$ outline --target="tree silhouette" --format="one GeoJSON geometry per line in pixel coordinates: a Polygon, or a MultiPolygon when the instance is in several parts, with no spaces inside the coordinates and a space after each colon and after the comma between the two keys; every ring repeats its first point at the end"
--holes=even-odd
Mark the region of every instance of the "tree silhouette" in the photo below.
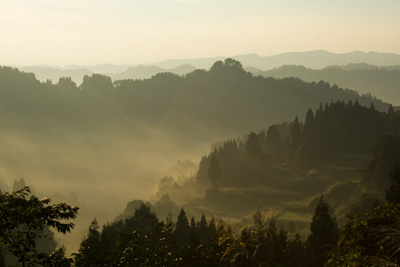
{"type": "Polygon", "coordinates": [[[31,192],[28,186],[12,193],[0,193],[0,237],[2,249],[15,255],[22,266],[28,266],[41,264],[47,266],[52,262],[55,264],[61,263],[68,264],[69,260],[64,258],[62,248],[50,255],[36,252],[36,243],[39,238],[44,236],[46,227],[51,227],[64,234],[71,231],[74,226],[74,223],[65,223],[61,221],[65,220],[74,219],[77,214],[78,208],[70,206],[64,203],[50,205],[50,200],[46,198],[40,199],[33,195],[30,195],[31,192]]]}
{"type": "Polygon", "coordinates": [[[283,144],[279,133],[277,128],[276,125],[271,125],[268,129],[266,136],[266,148],[269,154],[275,156],[279,155],[283,148],[283,144]]]}
{"type": "Polygon", "coordinates": [[[327,261],[328,257],[328,252],[333,249],[336,245],[337,240],[338,236],[338,227],[335,218],[330,214],[329,207],[324,200],[322,195],[315,209],[310,228],[310,234],[307,240],[307,248],[309,260],[309,266],[322,266],[327,261]]]}
{"type": "Polygon", "coordinates": [[[175,233],[176,239],[178,245],[182,245],[188,242],[189,240],[191,231],[188,220],[186,216],[186,214],[183,208],[182,208],[178,216],[174,233],[175,233]]]}
{"type": "Polygon", "coordinates": [[[217,186],[217,181],[221,176],[222,171],[218,160],[214,152],[211,156],[210,163],[207,171],[208,179],[211,180],[213,187],[216,188],[217,186]]]}
{"type": "Polygon", "coordinates": [[[390,105],[388,109],[387,113],[389,117],[392,117],[394,113],[394,110],[392,105],[390,105]]]}
{"type": "Polygon", "coordinates": [[[80,253],[76,254],[75,261],[76,266],[100,266],[102,263],[102,258],[98,256],[101,255],[100,244],[100,234],[98,230],[99,228],[96,218],[91,223],[87,237],[84,238],[80,245],[79,252],[80,253]]]}
{"type": "Polygon", "coordinates": [[[297,116],[296,116],[292,124],[292,127],[290,133],[291,140],[293,148],[297,148],[301,143],[301,129],[299,121],[297,116]]]}
{"type": "Polygon", "coordinates": [[[260,158],[263,154],[258,138],[257,134],[256,134],[253,132],[251,132],[248,137],[245,145],[246,151],[247,152],[249,156],[256,158],[260,158]]]}

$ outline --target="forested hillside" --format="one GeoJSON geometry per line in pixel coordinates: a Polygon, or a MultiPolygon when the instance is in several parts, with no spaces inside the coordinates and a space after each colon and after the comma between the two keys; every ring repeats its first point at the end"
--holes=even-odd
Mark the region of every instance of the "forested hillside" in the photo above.
{"type": "MultiPolygon", "coordinates": [[[[377,110],[386,111],[390,105],[370,96],[361,96],[354,91],[342,89],[324,82],[308,83],[293,78],[277,79],[254,76],[244,70],[238,60],[217,61],[209,71],[196,70],[184,76],[167,73],[159,74],[144,80],[121,80],[113,82],[109,77],[97,74],[85,76],[81,85],[77,85],[69,78],[61,78],[57,83],[47,82],[43,83],[36,80],[34,75],[6,67],[0,68],[0,125],[2,129],[0,143],[3,147],[1,155],[5,177],[31,177],[36,180],[48,177],[55,181],[72,179],[80,182],[101,180],[107,177],[122,176],[125,184],[133,176],[140,177],[143,193],[153,191],[152,187],[145,181],[158,179],[177,159],[189,157],[193,161],[208,150],[210,143],[227,138],[232,138],[250,131],[284,121],[292,121],[295,114],[302,114],[307,107],[317,108],[321,103],[331,103],[337,100],[358,102],[361,106],[370,106],[372,102],[377,110]],[[148,156],[157,152],[157,169],[148,156]],[[115,174],[115,165],[119,171],[115,174]]],[[[74,190],[80,191],[85,189],[73,184],[74,190]]]]}
{"type": "MultiPolygon", "coordinates": [[[[210,144],[218,140],[231,139],[249,132],[286,121],[291,122],[297,113],[300,121],[304,120],[304,111],[311,106],[314,110],[321,104],[333,105],[337,100],[359,104],[360,109],[366,107],[368,111],[372,102],[377,111],[387,111],[390,105],[372,97],[360,95],[354,91],[342,89],[324,82],[309,83],[293,78],[277,79],[260,77],[244,71],[240,63],[231,59],[216,62],[209,71],[197,70],[183,76],[167,73],[159,74],[144,80],[121,80],[113,82],[108,76],[96,74],[84,77],[82,84],[78,85],[66,76],[55,83],[38,81],[33,74],[26,73],[7,67],[0,67],[0,147],[1,170],[0,185],[4,189],[16,178],[24,177],[28,184],[32,183],[44,193],[48,192],[65,194],[61,199],[72,199],[74,203],[80,203],[82,213],[78,219],[87,224],[95,213],[103,220],[116,216],[119,208],[133,198],[146,198],[154,192],[157,181],[164,176],[183,174],[190,177],[197,172],[196,164],[202,155],[210,152],[210,144]]],[[[263,194],[265,190],[272,194],[264,200],[269,203],[278,188],[265,186],[237,190],[233,187],[240,183],[232,176],[232,184],[220,191],[208,191],[206,198],[194,199],[187,212],[214,212],[218,215],[234,218],[248,213],[250,201],[251,210],[264,203],[246,199],[248,195],[263,194]],[[239,194],[238,203],[232,202],[228,205],[236,205],[236,212],[227,215],[218,205],[222,203],[219,199],[235,197],[239,194]]],[[[256,166],[249,172],[261,173],[274,172],[276,176],[291,177],[293,181],[275,178],[280,184],[288,184],[288,188],[305,185],[295,182],[304,175],[285,166],[268,165],[261,168],[257,162],[249,161],[250,166],[256,166]]],[[[170,194],[170,198],[159,196],[159,206],[169,205],[168,199],[183,204],[187,194],[198,187],[186,187],[186,194],[170,194]]],[[[283,145],[290,126],[278,125],[283,145]]],[[[76,242],[82,234],[81,221],[70,239],[76,242]]],[[[325,184],[315,190],[311,186],[301,199],[317,193],[325,184]]],[[[292,197],[292,191],[284,189],[278,193],[292,197]]],[[[309,207],[300,220],[309,221],[309,207]]],[[[241,147],[238,154],[248,160],[244,151],[241,147]]],[[[164,179],[164,185],[175,184],[169,179],[164,179]]],[[[311,171],[310,176],[320,177],[318,173],[311,171]]],[[[224,178],[220,178],[215,184],[224,183],[224,178]]],[[[222,169],[222,176],[227,177],[228,172],[222,169]]],[[[296,155],[309,152],[301,150],[296,155]]],[[[371,141],[366,137],[359,140],[371,141]]],[[[205,161],[200,169],[204,171],[205,161]]],[[[255,176],[253,182],[259,179],[255,176]]]]}
{"type": "Polygon", "coordinates": [[[37,79],[43,82],[50,80],[56,83],[61,77],[70,77],[76,84],[81,84],[85,75],[90,76],[95,73],[106,75],[110,77],[114,81],[124,79],[148,79],[157,74],[167,72],[182,75],[186,74],[195,70],[193,66],[186,64],[170,69],[166,69],[155,66],[146,66],[142,65],[134,66],[123,66],[105,65],[81,67],[79,66],[67,68],[47,67],[40,66],[22,67],[21,66],[20,71],[34,73],[37,79]]]}
{"type": "Polygon", "coordinates": [[[163,211],[169,204],[171,212],[176,212],[173,202],[178,203],[194,214],[201,212],[225,217],[240,218],[260,206],[268,209],[278,222],[285,223],[293,222],[301,229],[306,227],[311,218],[312,209],[320,195],[324,194],[327,200],[332,206],[340,222],[344,222],[348,213],[355,210],[364,210],[369,203],[382,200],[390,182],[389,173],[395,166],[399,156],[400,112],[394,112],[391,106],[387,112],[378,112],[372,104],[369,108],[360,106],[357,101],[346,103],[340,101],[322,104],[314,112],[311,108],[307,112],[304,124],[297,117],[290,123],[275,124],[259,132],[252,132],[244,137],[230,140],[216,144],[213,151],[201,159],[197,174],[184,180],[175,180],[171,177],[160,180],[157,206],[164,202],[163,211]]]}
{"type": "MultiPolygon", "coordinates": [[[[9,117],[9,122],[18,123],[35,118],[36,123],[46,124],[43,130],[65,125],[88,128],[87,124],[100,126],[116,122],[121,119],[130,122],[138,122],[182,132],[205,129],[205,132],[215,132],[227,135],[235,134],[257,128],[266,123],[284,121],[292,118],[294,114],[299,114],[306,107],[317,107],[321,102],[358,100],[361,105],[369,106],[372,102],[379,111],[387,110],[388,104],[368,96],[359,96],[356,92],[342,89],[323,82],[315,83],[308,83],[292,78],[279,80],[268,78],[255,77],[243,70],[239,62],[229,59],[224,62],[216,62],[209,71],[197,70],[182,77],[168,73],[159,74],[149,79],[141,80],[121,80],[113,83],[109,77],[100,75],[85,76],[82,84],[78,86],[68,78],[62,78],[56,83],[40,83],[32,74],[22,73],[7,67],[1,67],[1,110],[9,117]],[[192,125],[195,120],[196,126],[192,125]]],[[[132,126],[127,122],[126,127],[132,126]]]]}
{"type": "Polygon", "coordinates": [[[251,72],[256,75],[261,75],[265,77],[271,77],[279,79],[289,77],[296,77],[308,82],[317,82],[321,80],[328,82],[332,84],[336,84],[340,87],[355,90],[361,94],[372,94],[372,95],[396,105],[400,105],[399,83],[400,85],[400,71],[398,66],[390,66],[380,67],[372,65],[362,64],[350,64],[346,66],[332,66],[321,69],[312,69],[301,66],[288,65],[266,71],[262,71],[255,69],[251,69],[251,72]]]}
{"type": "Polygon", "coordinates": [[[400,172],[399,158],[400,154],[400,112],[395,112],[391,106],[387,112],[379,112],[373,106],[363,107],[358,103],[338,101],[320,106],[315,112],[309,109],[304,123],[299,122],[297,117],[290,123],[271,125],[267,131],[253,132],[243,138],[227,141],[216,145],[213,152],[202,158],[198,172],[194,177],[176,181],[172,178],[165,178],[160,182],[159,193],[162,197],[153,204],[136,200],[128,203],[124,212],[116,220],[101,227],[93,220],[75,258],[76,266],[98,265],[103,266],[119,264],[123,266],[141,265],[152,266],[259,266],[266,265],[291,266],[395,266],[400,257],[398,253],[400,172]],[[186,199],[176,205],[168,194],[175,198],[186,199]],[[241,220],[232,220],[232,215],[241,220]],[[225,218],[216,220],[214,216],[225,218]]]}

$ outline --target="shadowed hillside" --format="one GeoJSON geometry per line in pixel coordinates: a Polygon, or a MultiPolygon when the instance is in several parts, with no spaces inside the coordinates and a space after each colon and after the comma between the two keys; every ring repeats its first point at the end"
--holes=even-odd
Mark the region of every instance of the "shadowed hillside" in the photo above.
{"type": "Polygon", "coordinates": [[[7,67],[0,67],[0,160],[0,185],[9,186],[13,180],[22,177],[45,192],[69,194],[74,191],[78,203],[85,203],[90,209],[93,205],[100,207],[106,218],[116,216],[116,209],[133,198],[147,199],[155,190],[157,180],[165,175],[188,176],[196,172],[196,162],[201,155],[208,153],[211,142],[230,138],[283,121],[292,121],[295,114],[301,114],[306,107],[317,107],[322,103],[330,103],[339,99],[357,101],[363,106],[370,106],[372,102],[377,110],[387,111],[389,105],[377,99],[321,82],[309,83],[293,78],[279,79],[256,77],[244,70],[238,60],[217,61],[209,71],[196,70],[183,76],[169,73],[158,74],[149,79],[112,81],[110,77],[97,74],[84,77],[82,84],[78,85],[69,78],[61,78],[55,83],[38,81],[33,74],[23,72],[7,67]]]}
{"type": "Polygon", "coordinates": [[[317,82],[321,80],[337,85],[343,88],[348,88],[355,90],[361,94],[370,94],[396,105],[400,105],[400,70],[398,66],[391,66],[379,67],[371,65],[361,64],[351,64],[346,66],[333,66],[325,68],[321,70],[306,68],[302,66],[297,66],[289,65],[266,71],[260,71],[256,69],[248,69],[255,75],[261,75],[265,77],[281,78],[290,77],[296,77],[308,82],[317,82]]]}

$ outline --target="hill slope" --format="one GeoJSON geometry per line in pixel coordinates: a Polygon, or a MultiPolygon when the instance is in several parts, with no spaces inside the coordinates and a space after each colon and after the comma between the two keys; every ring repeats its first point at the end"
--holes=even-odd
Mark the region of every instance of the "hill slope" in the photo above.
{"type": "MultiPolygon", "coordinates": [[[[347,53],[337,54],[326,51],[318,50],[320,51],[295,52],[285,53],[268,56],[261,56],[254,54],[240,55],[231,57],[241,62],[245,66],[249,66],[261,69],[262,70],[267,70],[285,65],[301,65],[310,68],[320,69],[332,65],[346,65],[352,63],[366,63],[380,66],[389,65],[400,65],[400,55],[391,53],[365,52],[356,51],[347,53]]],[[[172,60],[168,60],[152,64],[164,68],[173,68],[183,64],[189,64],[199,68],[209,68],[217,60],[222,60],[227,57],[218,57],[214,58],[186,59],[172,60]]]]}
{"type": "Polygon", "coordinates": [[[134,182],[137,196],[145,199],[154,189],[154,182],[169,171],[179,158],[188,158],[194,160],[208,151],[210,143],[229,138],[282,121],[292,121],[295,114],[300,114],[306,107],[317,107],[322,103],[336,101],[336,99],[358,101],[361,105],[368,106],[373,102],[376,109],[386,111],[389,105],[377,99],[359,95],[353,91],[341,89],[323,82],[308,83],[292,78],[279,80],[271,78],[255,77],[244,71],[239,62],[230,59],[223,62],[216,62],[209,71],[197,70],[183,77],[169,73],[159,74],[144,80],[123,80],[113,83],[109,77],[101,75],[86,76],[79,87],[71,80],[63,77],[57,84],[37,82],[34,75],[5,67],[0,68],[0,126],[2,130],[0,138],[3,180],[9,184],[14,177],[24,177],[54,191],[59,183],[67,182],[63,190],[70,190],[84,196],[90,204],[92,191],[87,188],[94,187],[103,194],[113,196],[104,198],[104,205],[112,205],[107,199],[113,198],[115,203],[126,203],[132,193],[131,186],[134,182]],[[106,184],[119,188],[111,192],[106,184]]]}
{"type": "Polygon", "coordinates": [[[255,69],[249,69],[252,73],[266,77],[282,78],[289,77],[296,77],[308,82],[317,82],[321,80],[337,85],[343,88],[350,88],[362,94],[371,94],[379,98],[390,102],[395,105],[400,105],[400,69],[393,67],[380,67],[368,65],[361,65],[351,64],[353,65],[341,66],[333,66],[319,70],[306,68],[302,66],[297,66],[289,65],[266,71],[258,71],[255,69]]]}

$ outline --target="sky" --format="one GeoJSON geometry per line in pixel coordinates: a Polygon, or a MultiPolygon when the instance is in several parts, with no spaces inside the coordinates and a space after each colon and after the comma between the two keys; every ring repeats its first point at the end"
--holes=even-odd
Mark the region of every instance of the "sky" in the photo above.
{"type": "Polygon", "coordinates": [[[71,64],[83,65],[108,63],[119,64],[129,64],[150,63],[167,59],[230,56],[253,53],[265,56],[288,52],[320,50],[326,50],[336,53],[342,53],[354,51],[400,53],[400,0],[208,0],[0,0],[0,65],[30,65],[39,64],[65,66],[71,64]]]}

